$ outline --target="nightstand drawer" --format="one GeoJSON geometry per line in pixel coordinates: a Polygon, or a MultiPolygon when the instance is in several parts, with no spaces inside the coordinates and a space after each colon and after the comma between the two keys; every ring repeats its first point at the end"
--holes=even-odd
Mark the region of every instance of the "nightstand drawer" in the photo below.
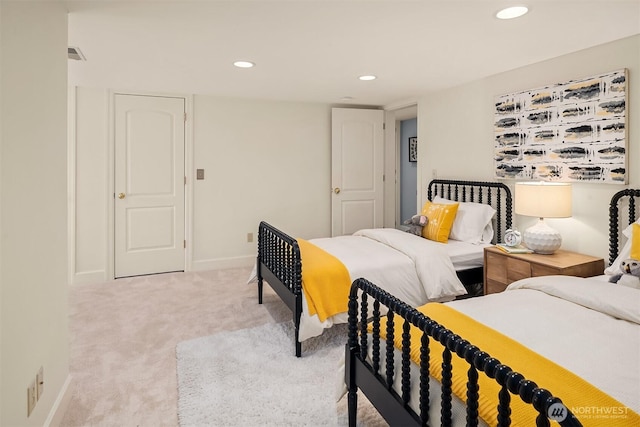
{"type": "Polygon", "coordinates": [[[507,279],[506,283],[509,284],[513,282],[524,278],[528,278],[532,276],[532,267],[529,262],[512,258],[507,258],[506,267],[507,265],[507,279]]]}
{"type": "Polygon", "coordinates": [[[505,283],[507,279],[507,270],[505,260],[506,258],[500,255],[495,254],[491,253],[486,253],[486,259],[485,266],[487,279],[490,279],[497,282],[505,283]]]}

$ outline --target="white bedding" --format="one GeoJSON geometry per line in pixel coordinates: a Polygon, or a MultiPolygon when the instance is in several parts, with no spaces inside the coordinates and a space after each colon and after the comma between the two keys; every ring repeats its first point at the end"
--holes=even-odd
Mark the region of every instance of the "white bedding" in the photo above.
{"type": "MultiPolygon", "coordinates": [[[[363,277],[412,306],[418,306],[430,301],[452,301],[456,296],[466,294],[466,290],[456,275],[456,271],[445,248],[448,244],[437,243],[393,228],[359,230],[353,235],[309,240],[314,244],[341,260],[349,272],[352,281],[363,277]]],[[[300,341],[322,334],[323,330],[339,323],[347,323],[347,313],[340,313],[320,323],[317,315],[309,316],[305,297],[303,300],[303,312],[301,316],[299,337],[300,341]]],[[[465,253],[460,249],[462,245],[457,246],[458,253],[465,253]]]]}
{"type": "Polygon", "coordinates": [[[456,271],[460,271],[473,268],[483,267],[484,263],[484,248],[488,246],[492,246],[492,244],[473,244],[450,239],[445,246],[445,249],[451,260],[456,271]]]}
{"type": "MultiPolygon", "coordinates": [[[[636,412],[640,412],[640,290],[609,283],[600,277],[587,279],[567,276],[546,276],[524,279],[513,283],[503,292],[482,297],[448,302],[455,309],[520,342],[540,354],[578,375],[636,412]]],[[[417,395],[418,370],[412,363],[412,394],[417,395]]],[[[453,412],[463,421],[464,416],[463,405],[458,401],[453,412]]],[[[589,408],[574,408],[577,416],[584,415],[589,408]]],[[[417,399],[412,401],[412,407],[417,407],[417,399]]],[[[508,366],[509,360],[500,360],[508,366]]],[[[473,337],[464,337],[472,341],[473,337]]]]}
{"type": "MultiPolygon", "coordinates": [[[[466,294],[466,290],[456,275],[455,271],[483,266],[483,249],[485,245],[468,243],[452,240],[445,244],[432,241],[400,230],[389,228],[359,230],[354,235],[325,238],[309,239],[312,243],[338,258],[348,270],[352,281],[362,277],[374,283],[412,306],[418,306],[430,301],[444,302],[453,300],[456,296],[466,294]]],[[[308,316],[307,298],[303,298],[303,312],[301,316],[299,336],[300,341],[322,334],[323,330],[335,324],[346,323],[348,313],[340,313],[322,322],[315,316],[308,316]]],[[[248,282],[256,281],[255,265],[248,282]]]]}

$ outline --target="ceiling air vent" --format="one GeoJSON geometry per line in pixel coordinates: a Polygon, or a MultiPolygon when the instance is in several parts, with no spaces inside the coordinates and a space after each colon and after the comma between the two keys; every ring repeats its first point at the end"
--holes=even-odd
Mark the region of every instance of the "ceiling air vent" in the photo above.
{"type": "Polygon", "coordinates": [[[84,56],[78,47],[68,47],[68,57],[69,59],[85,61],[86,60],[84,56]]]}

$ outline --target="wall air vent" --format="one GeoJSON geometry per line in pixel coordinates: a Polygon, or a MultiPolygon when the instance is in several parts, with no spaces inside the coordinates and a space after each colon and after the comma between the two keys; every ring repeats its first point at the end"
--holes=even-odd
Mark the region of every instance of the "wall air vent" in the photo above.
{"type": "Polygon", "coordinates": [[[78,47],[68,47],[68,59],[78,60],[85,61],[86,59],[81,51],[78,47]]]}

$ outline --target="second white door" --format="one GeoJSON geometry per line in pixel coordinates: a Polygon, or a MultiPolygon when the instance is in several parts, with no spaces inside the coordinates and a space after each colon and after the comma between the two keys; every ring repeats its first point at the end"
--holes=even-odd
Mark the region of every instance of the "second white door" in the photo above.
{"type": "Polygon", "coordinates": [[[114,101],[115,172],[114,253],[115,278],[122,277],[184,270],[185,260],[185,209],[184,205],[185,189],[184,158],[185,136],[185,99],[181,98],[116,94],[114,101]]]}
{"type": "Polygon", "coordinates": [[[384,112],[380,110],[333,108],[332,114],[332,236],[347,235],[364,228],[378,228],[383,226],[384,178],[384,134],[383,130],[384,112]]]}

